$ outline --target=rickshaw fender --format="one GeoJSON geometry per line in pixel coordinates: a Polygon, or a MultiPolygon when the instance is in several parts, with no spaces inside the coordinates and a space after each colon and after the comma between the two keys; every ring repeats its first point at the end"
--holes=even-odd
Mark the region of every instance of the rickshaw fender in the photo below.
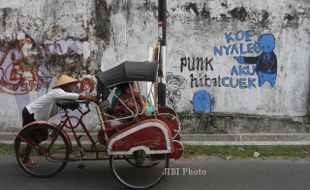
{"type": "Polygon", "coordinates": [[[158,112],[161,113],[167,113],[171,114],[175,116],[177,116],[177,115],[174,109],[167,107],[163,107],[159,106],[158,108],[158,112]]]}
{"type": "Polygon", "coordinates": [[[154,119],[158,119],[164,122],[168,127],[171,133],[173,139],[176,139],[179,134],[181,128],[180,126],[180,122],[178,118],[174,115],[169,113],[159,113],[156,115],[151,115],[144,117],[140,118],[141,120],[154,119]]]}
{"type": "Polygon", "coordinates": [[[172,136],[174,140],[179,134],[181,128],[180,126],[180,122],[179,120],[176,116],[169,113],[159,113],[157,116],[157,118],[167,124],[168,127],[172,135],[172,136]]]}
{"type": "Polygon", "coordinates": [[[177,140],[173,140],[173,148],[174,148],[172,153],[170,155],[169,153],[169,158],[171,158],[175,160],[179,160],[182,156],[184,151],[184,147],[182,143],[183,142],[181,142],[177,140]]]}
{"type": "Polygon", "coordinates": [[[169,153],[173,152],[173,142],[171,133],[168,126],[162,121],[157,119],[147,119],[149,120],[144,120],[134,124],[118,132],[109,138],[107,145],[107,151],[109,155],[131,155],[134,151],[139,150],[144,150],[148,154],[158,154],[169,153]]]}

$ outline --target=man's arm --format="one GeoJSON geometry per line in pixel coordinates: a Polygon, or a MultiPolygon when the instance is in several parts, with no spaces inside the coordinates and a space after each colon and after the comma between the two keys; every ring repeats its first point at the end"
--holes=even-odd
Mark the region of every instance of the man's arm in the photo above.
{"type": "Polygon", "coordinates": [[[238,63],[243,64],[256,64],[259,58],[259,56],[253,57],[236,56],[235,56],[234,58],[236,59],[238,63]]]}
{"type": "Polygon", "coordinates": [[[53,93],[52,94],[54,98],[59,99],[64,99],[81,100],[90,100],[94,102],[97,102],[97,100],[96,96],[87,95],[75,93],[65,92],[64,90],[60,89],[55,89],[53,93]]]}

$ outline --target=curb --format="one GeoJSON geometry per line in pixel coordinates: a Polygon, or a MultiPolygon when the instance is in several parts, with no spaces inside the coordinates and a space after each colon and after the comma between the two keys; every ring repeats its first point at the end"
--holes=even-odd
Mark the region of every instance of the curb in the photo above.
{"type": "MultiPolygon", "coordinates": [[[[242,134],[181,134],[181,140],[184,144],[193,145],[223,146],[227,145],[234,146],[249,146],[253,145],[262,146],[299,146],[310,145],[310,134],[300,133],[260,133],[256,134],[250,133],[246,133],[242,134]]],[[[0,132],[0,144],[13,144],[15,137],[17,133],[15,132],[0,132]]],[[[92,133],[91,136],[96,136],[96,133],[92,133]]],[[[88,141],[84,141],[82,136],[82,141],[87,142],[88,141]]],[[[79,135],[84,133],[78,133],[79,135]]]]}
{"type": "Polygon", "coordinates": [[[198,145],[217,146],[303,146],[310,145],[310,141],[181,141],[185,144],[190,145],[198,145]]]}

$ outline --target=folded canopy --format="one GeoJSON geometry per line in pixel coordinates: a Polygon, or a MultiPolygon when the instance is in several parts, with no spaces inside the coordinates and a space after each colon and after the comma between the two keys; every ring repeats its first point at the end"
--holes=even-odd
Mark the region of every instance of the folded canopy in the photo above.
{"type": "Polygon", "coordinates": [[[159,64],[155,64],[150,62],[134,62],[126,61],[113,68],[103,72],[99,71],[96,76],[98,80],[99,80],[98,85],[103,85],[99,87],[102,88],[109,88],[117,84],[134,81],[148,81],[153,82],[156,80],[157,72],[157,65],[159,64]]]}

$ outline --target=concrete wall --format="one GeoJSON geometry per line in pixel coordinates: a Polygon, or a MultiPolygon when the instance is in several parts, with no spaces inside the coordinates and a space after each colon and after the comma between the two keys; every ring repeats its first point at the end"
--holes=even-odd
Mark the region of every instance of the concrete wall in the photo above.
{"type": "Polygon", "coordinates": [[[95,71],[100,68],[101,53],[104,47],[108,45],[107,41],[110,31],[107,27],[98,29],[96,26],[108,25],[106,16],[101,13],[101,9],[107,8],[105,3],[100,1],[79,1],[35,0],[31,1],[21,0],[16,0],[8,1],[0,0],[0,36],[1,56],[4,50],[3,47],[6,42],[10,47],[9,52],[16,51],[17,44],[25,39],[29,45],[34,47],[27,49],[23,47],[22,51],[22,55],[25,59],[23,67],[19,66],[14,67],[11,60],[12,54],[8,53],[1,67],[0,73],[1,83],[0,99],[1,103],[0,118],[1,130],[12,130],[17,128],[21,128],[21,111],[25,105],[47,92],[58,75],[63,72],[84,79],[84,85],[93,86],[92,82],[95,71]]]}
{"type": "MultiPolygon", "coordinates": [[[[304,116],[309,113],[310,49],[310,2],[306,0],[264,0],[260,1],[238,0],[195,0],[189,1],[169,0],[168,4],[167,47],[167,73],[168,105],[180,111],[192,111],[198,105],[208,104],[208,97],[200,96],[194,101],[195,92],[206,91],[210,97],[210,105],[212,112],[222,112],[236,114],[245,114],[267,116],[304,116]],[[259,58],[251,64],[242,64],[238,63],[239,56],[247,57],[248,61],[259,57],[266,57],[265,63],[274,65],[276,60],[277,71],[271,75],[268,70],[264,70],[258,75],[255,71],[259,58]],[[262,51],[257,48],[257,42],[268,34],[276,39],[272,57],[267,57],[262,51]]],[[[6,78],[2,78],[0,100],[2,104],[0,110],[0,128],[7,130],[20,125],[19,113],[24,105],[47,91],[59,73],[63,72],[85,78],[85,85],[89,84],[89,79],[94,80],[93,75],[99,69],[106,70],[126,60],[132,60],[143,61],[147,59],[148,46],[154,46],[157,40],[157,0],[104,0],[82,1],[70,0],[66,1],[56,0],[14,0],[8,1],[0,0],[0,41],[14,41],[21,32],[27,34],[35,43],[34,48],[24,53],[26,58],[26,68],[22,72],[29,77],[19,85],[17,80],[11,77],[11,71],[6,78]]],[[[262,44],[269,44],[270,40],[261,40],[262,44]]],[[[5,68],[1,76],[7,75],[5,68]]]]}
{"type": "Polygon", "coordinates": [[[310,2],[290,0],[286,1],[277,0],[273,1],[261,1],[229,0],[227,1],[170,1],[169,6],[168,44],[169,50],[168,55],[168,71],[172,71],[171,75],[176,76],[187,85],[180,85],[179,92],[178,102],[171,102],[179,109],[186,107],[191,107],[189,101],[193,99],[193,93],[199,90],[205,90],[209,92],[213,100],[213,111],[222,112],[277,116],[304,116],[309,112],[309,65],[310,59],[309,48],[310,44],[309,31],[310,2]],[[255,65],[240,64],[233,58],[237,56],[256,57],[263,53],[255,50],[255,44],[261,35],[271,33],[275,38],[275,47],[273,51],[277,60],[276,80],[273,87],[268,81],[259,87],[259,80],[264,80],[264,76],[260,78],[253,70],[255,65]],[[210,63],[207,68],[197,68],[197,57],[203,64],[210,63]]]}

